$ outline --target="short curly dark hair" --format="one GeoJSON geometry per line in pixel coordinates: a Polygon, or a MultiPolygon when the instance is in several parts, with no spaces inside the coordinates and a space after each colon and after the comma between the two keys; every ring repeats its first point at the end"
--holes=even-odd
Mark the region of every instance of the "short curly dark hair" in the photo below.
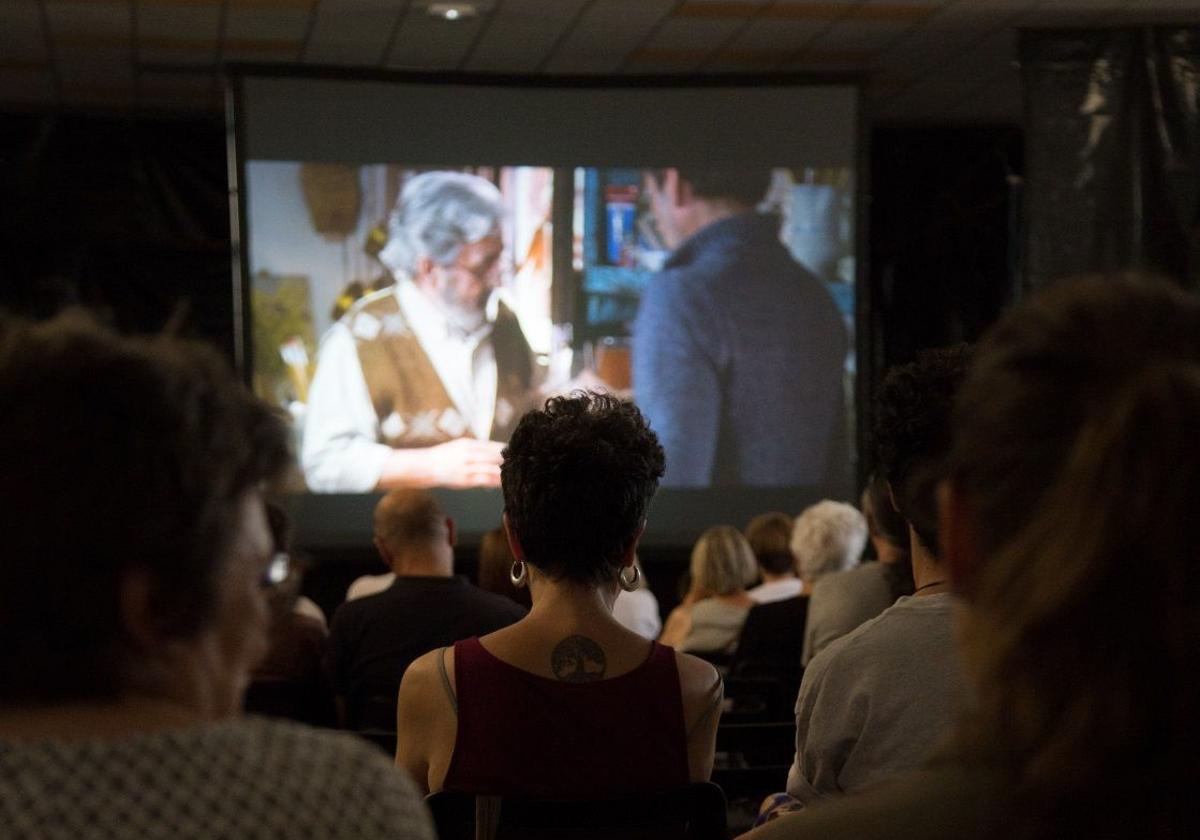
{"type": "Polygon", "coordinates": [[[879,468],[891,487],[901,514],[913,527],[922,543],[933,552],[938,550],[937,520],[934,502],[935,483],[951,445],[951,417],[956,393],[968,367],[971,350],[967,344],[921,351],[914,362],[890,370],[879,393],[875,415],[874,436],[879,468]]]}
{"type": "Polygon", "coordinates": [[[242,494],[280,475],[290,461],[287,426],[279,413],[251,395],[212,348],[176,338],[122,338],[77,313],[40,324],[0,323],[0,508],[5,511],[4,560],[0,568],[0,704],[110,698],[122,691],[122,667],[130,653],[119,611],[120,584],[130,568],[143,569],[151,579],[157,631],[165,638],[191,638],[216,619],[219,574],[235,533],[242,494]]]}
{"type": "Polygon", "coordinates": [[[506,515],[528,562],[550,577],[595,586],[612,579],[619,569],[620,559],[638,533],[665,467],[664,449],[636,406],[605,393],[577,391],[568,396],[549,399],[542,409],[529,412],[520,421],[503,453],[501,475],[506,515]]]}

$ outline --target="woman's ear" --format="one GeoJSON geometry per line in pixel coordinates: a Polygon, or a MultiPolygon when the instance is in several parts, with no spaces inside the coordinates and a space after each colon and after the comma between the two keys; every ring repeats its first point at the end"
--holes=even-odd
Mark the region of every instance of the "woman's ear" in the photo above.
{"type": "Polygon", "coordinates": [[[948,569],[954,591],[962,597],[970,597],[973,570],[978,559],[970,525],[969,504],[962,492],[950,479],[944,479],[938,483],[936,493],[939,535],[939,560],[948,569]]]}

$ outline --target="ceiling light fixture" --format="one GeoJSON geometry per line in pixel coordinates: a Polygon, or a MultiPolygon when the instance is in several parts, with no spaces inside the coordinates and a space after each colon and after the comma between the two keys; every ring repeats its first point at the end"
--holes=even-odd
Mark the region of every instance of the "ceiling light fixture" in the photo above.
{"type": "Polygon", "coordinates": [[[456,3],[432,3],[427,8],[427,12],[430,16],[448,21],[457,21],[477,16],[478,8],[473,3],[456,3]]]}

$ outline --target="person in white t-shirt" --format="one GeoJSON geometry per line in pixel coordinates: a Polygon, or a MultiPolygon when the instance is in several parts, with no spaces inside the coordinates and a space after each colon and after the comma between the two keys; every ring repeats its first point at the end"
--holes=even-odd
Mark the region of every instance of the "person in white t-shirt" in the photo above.
{"type": "Polygon", "coordinates": [[[639,561],[635,559],[635,565],[639,569],[638,586],[632,590],[621,590],[613,604],[613,617],[625,627],[649,639],[657,639],[662,629],[662,621],[658,602],[651,589],[639,561]]]}

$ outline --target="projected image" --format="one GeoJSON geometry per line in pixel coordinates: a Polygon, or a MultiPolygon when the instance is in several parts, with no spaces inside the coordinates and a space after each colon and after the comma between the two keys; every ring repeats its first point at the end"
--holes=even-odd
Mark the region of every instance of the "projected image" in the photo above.
{"type": "Polygon", "coordinates": [[[312,492],[356,493],[401,486],[498,487],[501,450],[520,415],[549,396],[581,387],[602,388],[634,398],[660,436],[667,454],[666,487],[830,485],[849,475],[847,394],[852,393],[853,207],[849,170],[555,169],[525,166],[428,168],[388,164],[357,166],[251,160],[245,168],[254,388],[292,414],[303,481],[312,492]]]}
{"type": "Polygon", "coordinates": [[[515,167],[425,171],[398,166],[348,166],[252,162],[247,170],[256,388],[289,408],[298,428],[301,467],[308,489],[320,492],[358,492],[403,485],[461,487],[498,485],[500,450],[516,420],[541,397],[551,368],[552,334],[550,315],[553,172],[543,168],[515,167]]]}
{"type": "Polygon", "coordinates": [[[578,328],[602,378],[630,388],[667,450],[667,486],[840,486],[850,463],[847,395],[852,392],[853,363],[851,334],[854,308],[853,194],[850,169],[576,169],[575,228],[582,303],[578,328]]]}

